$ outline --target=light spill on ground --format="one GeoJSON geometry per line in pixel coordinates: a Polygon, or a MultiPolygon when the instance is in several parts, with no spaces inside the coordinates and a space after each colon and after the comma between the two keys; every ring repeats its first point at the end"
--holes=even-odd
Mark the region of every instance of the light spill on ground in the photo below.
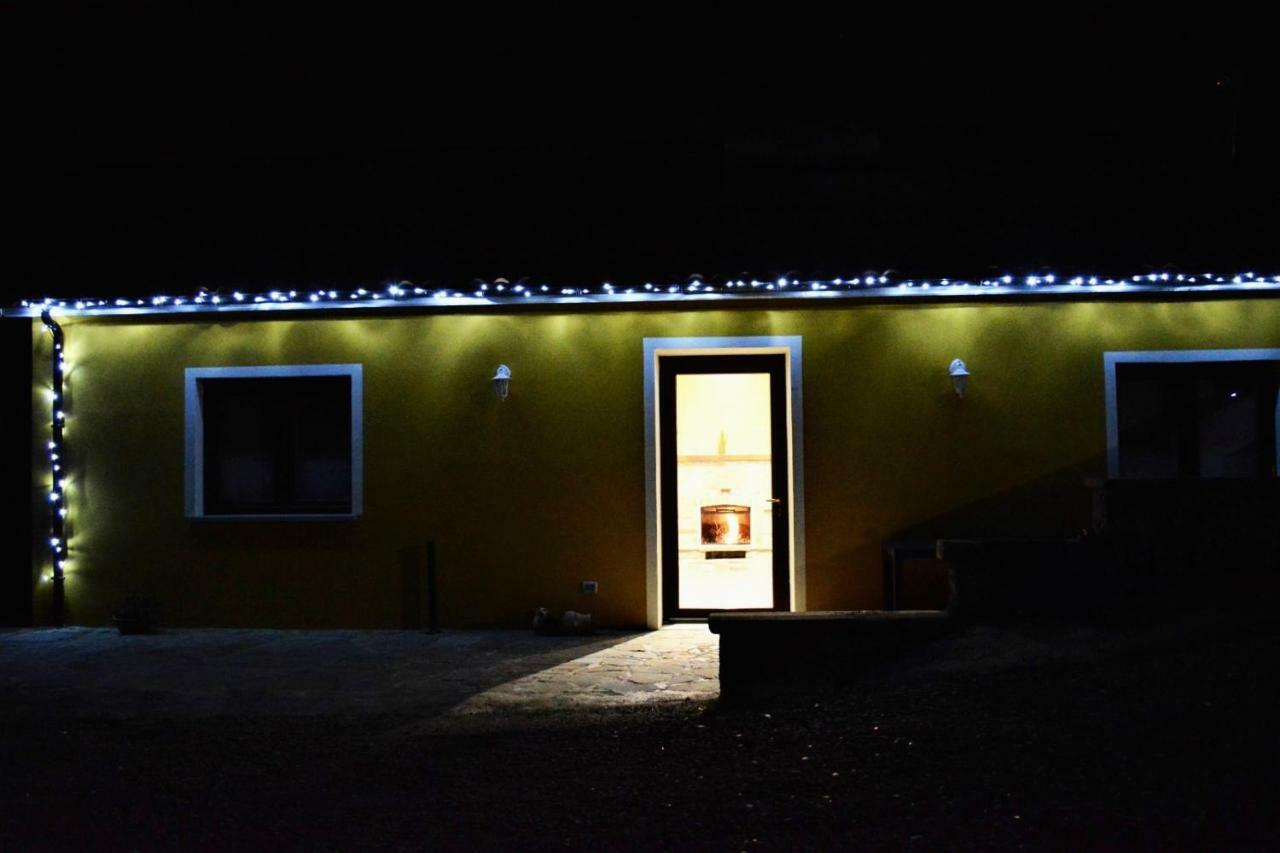
{"type": "Polygon", "coordinates": [[[706,625],[672,625],[493,687],[470,697],[454,709],[454,713],[473,714],[522,708],[593,707],[661,702],[712,699],[719,695],[718,666],[719,638],[709,632],[706,625]]]}

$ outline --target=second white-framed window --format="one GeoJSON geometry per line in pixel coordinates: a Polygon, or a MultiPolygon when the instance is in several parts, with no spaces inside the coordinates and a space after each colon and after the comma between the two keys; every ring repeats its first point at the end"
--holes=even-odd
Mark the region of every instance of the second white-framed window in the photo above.
{"type": "Polygon", "coordinates": [[[1250,479],[1280,476],[1280,349],[1105,352],[1104,359],[1107,402],[1108,474],[1113,479],[1250,479]]]}

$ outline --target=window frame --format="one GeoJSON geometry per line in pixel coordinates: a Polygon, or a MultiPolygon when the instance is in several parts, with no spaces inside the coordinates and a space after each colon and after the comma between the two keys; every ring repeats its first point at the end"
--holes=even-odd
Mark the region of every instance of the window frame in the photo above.
{"type": "Polygon", "coordinates": [[[187,367],[184,372],[185,453],[184,466],[185,514],[189,519],[207,521],[336,521],[353,520],[363,515],[363,364],[310,364],[221,367],[187,367]],[[204,502],[204,416],[200,386],[202,380],[324,377],[343,376],[350,378],[351,399],[351,511],[346,513],[284,513],[206,514],[204,502]]]}
{"type": "MultiPolygon", "coordinates": [[[[1280,348],[1246,348],[1240,349],[1137,351],[1104,351],[1104,373],[1107,441],[1107,477],[1113,480],[1120,479],[1120,463],[1117,364],[1152,363],[1156,364],[1267,361],[1280,361],[1280,348]]],[[[1276,460],[1275,476],[1280,476],[1280,410],[1275,420],[1276,460]]]]}

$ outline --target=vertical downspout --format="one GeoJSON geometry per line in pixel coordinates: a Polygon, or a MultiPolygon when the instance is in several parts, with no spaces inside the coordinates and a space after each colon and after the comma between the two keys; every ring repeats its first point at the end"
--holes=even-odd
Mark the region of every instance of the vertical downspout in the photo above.
{"type": "Polygon", "coordinates": [[[49,497],[49,548],[52,560],[53,605],[52,618],[55,625],[63,625],[65,610],[64,567],[68,552],[65,533],[65,519],[67,515],[64,472],[65,459],[63,430],[65,421],[63,390],[64,382],[64,334],[62,328],[53,318],[47,307],[41,313],[41,320],[53,335],[52,374],[52,399],[51,436],[48,446],[52,482],[49,497]]]}

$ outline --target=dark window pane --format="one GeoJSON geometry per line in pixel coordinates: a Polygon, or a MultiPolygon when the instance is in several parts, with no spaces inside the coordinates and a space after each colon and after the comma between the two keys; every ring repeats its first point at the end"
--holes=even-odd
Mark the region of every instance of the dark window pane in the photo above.
{"type": "Polygon", "coordinates": [[[1117,411],[1120,451],[1120,476],[1126,478],[1256,478],[1276,475],[1277,390],[1280,362],[1254,361],[1250,362],[1195,362],[1122,364],[1117,366],[1117,411]]]}
{"type": "Polygon", "coordinates": [[[1260,389],[1244,383],[1215,381],[1211,378],[1203,378],[1197,384],[1197,395],[1200,477],[1252,478],[1258,476],[1262,451],[1259,417],[1260,389]]]}
{"type": "Polygon", "coordinates": [[[349,376],[247,379],[206,379],[201,381],[205,458],[205,509],[208,514],[343,513],[351,512],[351,389],[349,376]]]}
{"type": "Polygon", "coordinates": [[[228,395],[216,409],[216,416],[212,423],[206,420],[206,437],[212,430],[216,435],[216,445],[220,452],[216,454],[216,468],[206,472],[215,478],[216,494],[233,503],[271,503],[275,497],[274,481],[276,465],[269,426],[263,419],[261,410],[253,401],[242,396],[228,395]]]}
{"type": "Polygon", "coordinates": [[[300,502],[351,502],[351,444],[348,384],[342,391],[345,406],[338,408],[333,400],[319,395],[297,399],[294,417],[295,433],[295,462],[292,473],[292,492],[300,502]]]}
{"type": "Polygon", "coordinates": [[[1132,365],[1119,365],[1117,399],[1120,445],[1120,477],[1134,479],[1171,478],[1178,476],[1179,462],[1177,424],[1172,389],[1159,376],[1145,375],[1132,369],[1132,365]]]}

